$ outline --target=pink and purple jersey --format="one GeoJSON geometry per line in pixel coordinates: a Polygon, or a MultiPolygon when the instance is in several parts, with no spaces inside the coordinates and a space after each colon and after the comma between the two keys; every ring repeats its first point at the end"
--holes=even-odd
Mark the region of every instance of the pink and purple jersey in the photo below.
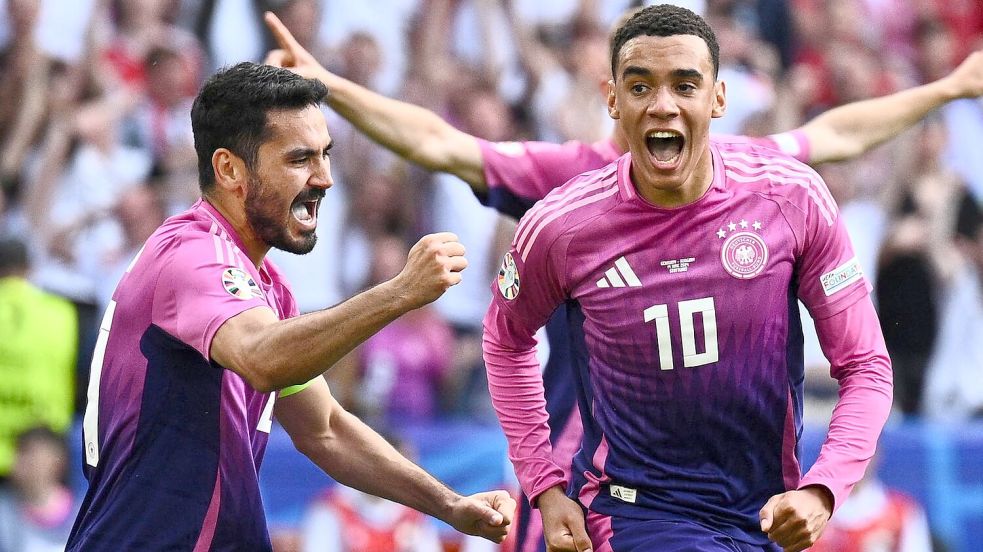
{"type": "Polygon", "coordinates": [[[89,388],[89,403],[83,420],[85,472],[90,485],[68,544],[68,550],[271,550],[257,476],[269,434],[275,394],[256,392],[238,375],[210,360],[211,339],[226,320],[250,308],[271,307],[281,319],[298,315],[294,299],[277,269],[267,260],[257,269],[242,251],[242,243],[226,220],[208,203],[200,200],[188,211],[167,220],[147,242],[122,279],[103,318],[89,388]]]}
{"type": "MultiPolygon", "coordinates": [[[[478,196],[482,203],[518,220],[537,202],[553,190],[577,175],[603,167],[623,154],[619,146],[610,139],[588,144],[576,140],[560,144],[541,142],[491,142],[478,139],[482,155],[484,176],[488,189],[487,194],[478,196]]],[[[566,320],[565,307],[561,305],[546,326],[551,352],[543,374],[551,442],[556,460],[568,475],[573,452],[579,447],[582,431],[579,414],[576,410],[577,380],[571,376],[570,336],[566,320]]],[[[545,551],[540,518],[522,501],[520,506],[514,530],[517,552],[545,551]]],[[[742,138],[757,144],[779,150],[803,162],[808,161],[810,152],[808,139],[800,130],[758,138],[742,138]]]]}
{"type": "Polygon", "coordinates": [[[865,282],[832,198],[818,174],[794,159],[744,138],[713,138],[714,181],[702,199],[674,210],[653,206],[639,196],[629,176],[630,154],[599,170],[578,176],[550,194],[523,217],[493,290],[495,296],[485,321],[485,357],[492,395],[523,490],[533,498],[550,486],[566,483],[563,467],[551,456],[542,378],[534,356],[534,333],[561,304],[567,308],[584,433],[567,492],[588,508],[602,514],[644,519],[685,519],[707,524],[745,542],[768,542],[758,528],[758,512],[770,496],[813,483],[829,488],[837,505],[863,473],[890,406],[890,367],[865,282]],[[819,460],[806,476],[800,474],[798,440],[801,431],[803,363],[797,299],[809,307],[843,393],[819,460]]]}

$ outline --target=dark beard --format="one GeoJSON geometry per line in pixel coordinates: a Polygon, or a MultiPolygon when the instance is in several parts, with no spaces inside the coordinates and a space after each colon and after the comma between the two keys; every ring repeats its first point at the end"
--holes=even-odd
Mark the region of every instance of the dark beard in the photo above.
{"type": "Polygon", "coordinates": [[[274,194],[265,192],[273,187],[266,185],[252,174],[249,178],[244,205],[247,222],[258,237],[269,246],[292,253],[301,255],[309,253],[315,246],[317,239],[316,233],[312,231],[296,238],[291,236],[288,229],[289,217],[293,216],[289,210],[286,214],[277,214],[278,201],[274,194]]]}

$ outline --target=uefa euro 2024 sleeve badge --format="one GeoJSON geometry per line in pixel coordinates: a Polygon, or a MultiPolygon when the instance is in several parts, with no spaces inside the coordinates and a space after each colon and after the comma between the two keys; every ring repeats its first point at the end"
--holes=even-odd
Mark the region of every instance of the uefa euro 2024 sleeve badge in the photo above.
{"type": "Polygon", "coordinates": [[[762,273],[766,265],[769,254],[766,243],[759,234],[763,225],[757,220],[750,224],[744,218],[738,222],[731,221],[716,232],[717,237],[725,240],[721,248],[721,259],[724,269],[732,276],[738,279],[751,279],[762,273]]]}
{"type": "Polygon", "coordinates": [[[224,270],[222,274],[222,282],[225,290],[231,295],[237,298],[244,300],[263,296],[262,292],[251,276],[242,269],[232,267],[224,270]]]}
{"type": "Polygon", "coordinates": [[[513,257],[510,252],[505,255],[502,266],[500,269],[497,280],[499,289],[503,297],[508,300],[512,300],[518,295],[520,287],[520,281],[518,271],[513,257]]]}

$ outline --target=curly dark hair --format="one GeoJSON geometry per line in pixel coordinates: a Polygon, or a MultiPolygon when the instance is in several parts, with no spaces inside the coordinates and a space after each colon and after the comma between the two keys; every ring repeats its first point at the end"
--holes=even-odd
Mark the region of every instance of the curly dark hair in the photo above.
{"type": "Polygon", "coordinates": [[[702,38],[709,48],[713,69],[713,75],[716,80],[719,67],[719,46],[714,32],[704,19],[690,10],[670,4],[650,5],[637,12],[615,31],[611,41],[611,62],[612,74],[616,78],[618,56],[625,43],[638,36],[656,36],[665,37],[679,35],[694,35],[702,38]]]}
{"type": "Polygon", "coordinates": [[[242,158],[251,171],[254,167],[260,145],[270,137],[267,122],[267,112],[279,109],[300,109],[321,104],[327,93],[325,85],[314,79],[306,79],[286,69],[246,62],[221,70],[206,81],[194,101],[191,112],[192,126],[198,163],[199,183],[202,192],[208,192],[215,184],[211,159],[215,149],[226,148],[242,158]]]}

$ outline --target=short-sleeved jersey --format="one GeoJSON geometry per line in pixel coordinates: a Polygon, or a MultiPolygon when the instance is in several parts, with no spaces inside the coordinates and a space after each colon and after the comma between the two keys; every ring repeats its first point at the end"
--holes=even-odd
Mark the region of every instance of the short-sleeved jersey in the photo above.
{"type": "Polygon", "coordinates": [[[89,486],[67,550],[271,550],[257,476],[269,434],[275,393],[258,393],[238,375],[210,360],[210,346],[217,329],[228,319],[253,307],[271,307],[281,319],[297,315],[295,301],[277,269],[267,260],[257,269],[242,251],[242,243],[226,220],[208,202],[200,201],[189,210],[165,221],[146,243],[121,280],[102,321],[89,388],[89,401],[83,422],[85,471],[89,486]]]}
{"type": "MultiPolygon", "coordinates": [[[[584,424],[583,446],[575,458],[570,493],[593,511],[625,517],[696,520],[748,542],[766,542],[758,527],[758,511],[770,496],[795,488],[801,476],[797,450],[801,426],[803,370],[802,345],[797,299],[802,300],[816,319],[828,318],[867,297],[868,291],[830,193],[815,171],[787,156],[744,139],[712,140],[714,179],[705,195],[690,205],[672,209],[656,207],[640,197],[630,179],[630,154],[599,170],[579,176],[548,195],[523,217],[494,289],[495,297],[486,320],[486,331],[503,351],[524,351],[532,347],[529,336],[547,320],[558,304],[567,306],[584,424]]],[[[522,442],[509,445],[524,490],[534,496],[549,484],[541,479],[542,461],[523,457],[522,442]]]]}

